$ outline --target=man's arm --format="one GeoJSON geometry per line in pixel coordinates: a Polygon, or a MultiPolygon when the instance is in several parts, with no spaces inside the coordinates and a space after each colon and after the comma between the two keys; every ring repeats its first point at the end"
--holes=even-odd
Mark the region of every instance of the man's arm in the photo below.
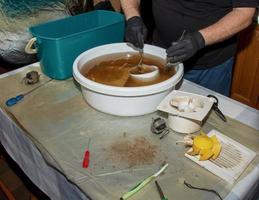
{"type": "Polygon", "coordinates": [[[120,0],[122,9],[123,9],[126,19],[127,20],[132,17],[136,16],[140,16],[139,9],[140,0],[120,0]]]}
{"type": "Polygon", "coordinates": [[[255,12],[255,8],[249,8],[243,7],[241,8],[235,8],[221,19],[215,23],[207,27],[196,32],[186,34],[182,40],[173,42],[171,46],[167,50],[167,55],[168,61],[172,63],[181,62],[186,60],[192,57],[198,51],[206,46],[214,44],[225,40],[231,37],[251,24],[253,16],[255,12]]]}
{"type": "Polygon", "coordinates": [[[125,38],[126,42],[130,43],[134,46],[139,49],[143,49],[144,45],[144,41],[146,40],[147,34],[147,29],[140,16],[139,8],[140,2],[140,0],[120,0],[122,9],[123,9],[125,17],[126,17],[126,25],[125,38]]]}
{"type": "Polygon", "coordinates": [[[206,28],[199,30],[199,31],[202,35],[205,41],[205,46],[210,45],[224,40],[229,38],[240,31],[244,29],[251,24],[253,16],[255,12],[255,8],[234,8],[230,13],[225,16],[220,20],[214,24],[206,28]]]}

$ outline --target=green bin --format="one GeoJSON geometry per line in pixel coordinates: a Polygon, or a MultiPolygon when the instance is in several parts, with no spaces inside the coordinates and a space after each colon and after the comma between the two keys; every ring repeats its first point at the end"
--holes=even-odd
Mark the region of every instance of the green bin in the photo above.
{"type": "Polygon", "coordinates": [[[110,11],[99,10],[89,12],[74,16],[72,16],[38,25],[30,27],[30,31],[34,38],[32,38],[26,46],[25,51],[30,54],[37,53],[43,73],[54,79],[63,80],[72,76],[72,66],[76,57],[83,52],[89,49],[100,45],[119,42],[122,42],[124,37],[124,22],[125,20],[123,15],[119,13],[110,11]]]}

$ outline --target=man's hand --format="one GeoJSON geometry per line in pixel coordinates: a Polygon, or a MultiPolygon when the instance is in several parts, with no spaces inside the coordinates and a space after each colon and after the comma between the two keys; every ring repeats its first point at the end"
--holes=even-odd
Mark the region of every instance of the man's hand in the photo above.
{"type": "Polygon", "coordinates": [[[125,35],[126,42],[128,42],[132,44],[136,47],[140,49],[143,49],[145,38],[146,40],[147,34],[147,29],[140,16],[135,16],[128,19],[126,25],[126,37],[125,35]]]}
{"type": "Polygon", "coordinates": [[[195,33],[190,33],[185,35],[182,39],[178,41],[172,42],[172,45],[166,50],[167,54],[167,58],[168,62],[173,63],[182,62],[190,58],[195,55],[198,50],[202,49],[205,45],[205,41],[203,37],[200,32],[193,32],[195,33]]]}

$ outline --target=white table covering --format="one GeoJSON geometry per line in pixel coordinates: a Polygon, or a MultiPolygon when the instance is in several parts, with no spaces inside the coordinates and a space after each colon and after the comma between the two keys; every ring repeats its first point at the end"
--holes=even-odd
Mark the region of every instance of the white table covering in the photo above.
{"type": "MultiPolygon", "coordinates": [[[[34,183],[52,199],[59,200],[70,199],[88,199],[84,193],[77,188],[74,184],[70,182],[59,172],[47,163],[39,151],[29,138],[25,135],[23,131],[4,111],[0,109],[0,141],[8,153],[17,163],[21,168],[34,183]]],[[[259,111],[243,104],[195,84],[185,79],[179,90],[203,95],[214,94],[219,98],[219,107],[224,113],[224,114],[258,130],[259,135],[259,111]]],[[[253,171],[237,183],[235,185],[225,199],[226,200],[246,200],[251,199],[256,191],[259,187],[259,163],[253,171]]],[[[20,72],[29,66],[0,75],[1,78],[20,72]]],[[[38,66],[37,63],[30,66],[38,66]]]]}

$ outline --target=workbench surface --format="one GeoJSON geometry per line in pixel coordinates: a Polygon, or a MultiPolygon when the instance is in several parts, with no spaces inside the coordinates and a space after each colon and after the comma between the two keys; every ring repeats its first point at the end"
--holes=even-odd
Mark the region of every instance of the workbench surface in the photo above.
{"type": "MultiPolygon", "coordinates": [[[[217,199],[218,197],[211,193],[189,189],[178,181],[182,177],[194,185],[213,189],[217,191],[226,199],[250,199],[258,186],[259,176],[259,112],[256,110],[223,96],[185,80],[179,89],[185,91],[204,95],[213,94],[219,98],[219,107],[228,118],[228,122],[224,123],[212,112],[203,127],[206,132],[215,129],[241,143],[257,153],[256,157],[234,185],[229,184],[184,157],[185,147],[176,145],[175,141],[181,139],[182,135],[172,132],[162,140],[150,132],[150,125],[153,118],[161,116],[160,112],[138,117],[117,117],[98,112],[86,104],[82,98],[80,90],[72,79],[64,81],[52,81],[29,95],[21,103],[9,108],[3,106],[6,99],[28,89],[20,82],[25,73],[33,69],[40,72],[39,63],[34,64],[0,76],[1,105],[0,116],[0,140],[6,150],[36,185],[40,188],[52,199],[118,199],[124,193],[146,177],[156,172],[163,161],[167,161],[169,166],[165,173],[157,179],[168,199],[217,199]],[[82,159],[90,137],[91,162],[88,169],[82,168],[82,159]],[[131,157],[134,153],[138,153],[138,157],[131,157]],[[142,156],[143,151],[147,156],[142,156]],[[134,152],[132,150],[131,146],[134,146],[134,152]],[[147,148],[141,149],[141,145],[147,148]]],[[[151,183],[131,199],[160,199],[154,183],[151,183]]],[[[42,74],[41,79],[42,83],[49,79],[42,74]]]]}

